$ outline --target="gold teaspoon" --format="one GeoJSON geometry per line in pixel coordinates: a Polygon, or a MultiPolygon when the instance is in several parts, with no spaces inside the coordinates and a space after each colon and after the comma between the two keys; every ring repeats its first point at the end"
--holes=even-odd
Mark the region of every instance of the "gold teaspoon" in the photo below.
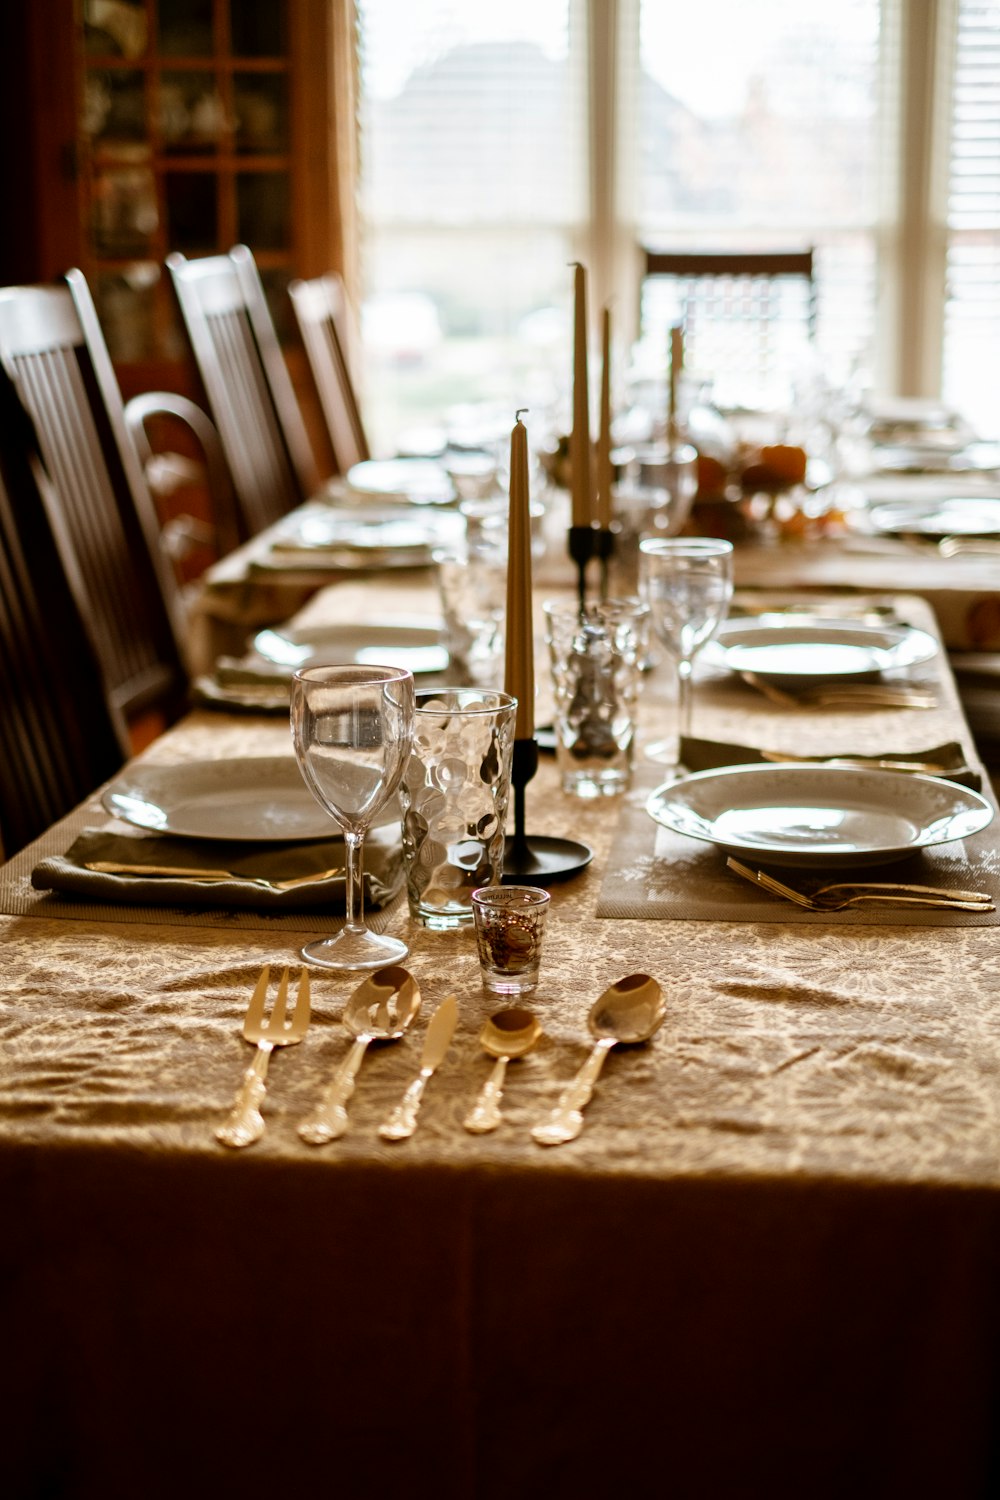
{"type": "Polygon", "coordinates": [[[463,1123],[466,1130],[477,1134],[491,1131],[501,1124],[502,1115],[500,1107],[506,1068],[509,1061],[523,1056],[531,1049],[542,1034],[542,1028],[536,1017],[528,1009],[513,1007],[495,1013],[485,1022],[480,1035],[480,1044],[486,1053],[497,1060],[478,1096],[475,1105],[463,1123]]]}
{"type": "Polygon", "coordinates": [[[541,1145],[557,1145],[576,1138],[583,1128],[582,1110],[589,1100],[608,1052],[618,1043],[633,1044],[647,1041],[662,1024],[665,1016],[665,1003],[659,983],[648,974],[638,973],[624,977],[608,988],[595,1003],[588,1017],[588,1028],[597,1041],[591,1054],[562,1094],[550,1116],[532,1129],[532,1138],[541,1145]]]}

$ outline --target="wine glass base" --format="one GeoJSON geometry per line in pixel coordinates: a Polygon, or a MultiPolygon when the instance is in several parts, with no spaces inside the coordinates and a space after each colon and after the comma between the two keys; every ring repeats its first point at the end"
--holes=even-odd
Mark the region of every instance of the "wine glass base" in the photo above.
{"type": "Polygon", "coordinates": [[[360,932],[342,931],[334,937],[310,942],[301,951],[301,955],[308,963],[335,970],[346,971],[372,970],[398,963],[408,955],[409,949],[406,943],[394,937],[373,933],[367,928],[360,932]]]}
{"type": "Polygon", "coordinates": [[[644,747],[643,754],[645,760],[652,762],[678,777],[688,774],[687,769],[679,760],[679,752],[677,739],[670,739],[651,742],[644,747]]]}

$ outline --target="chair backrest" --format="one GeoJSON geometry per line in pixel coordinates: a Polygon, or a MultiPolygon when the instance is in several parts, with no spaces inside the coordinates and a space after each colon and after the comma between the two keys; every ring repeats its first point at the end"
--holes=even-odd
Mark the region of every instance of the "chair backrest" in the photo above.
{"type": "Polygon", "coordinates": [[[30,422],[5,371],[0,367],[0,590],[0,838],[4,858],[11,856],[71,809],[122,765],[126,752],[123,722],[108,707],[103,676],[91,641],[85,613],[53,533],[50,516],[40,490],[46,479],[33,451],[35,441],[30,422]]]}
{"type": "Polygon", "coordinates": [[[326,423],[338,470],[343,475],[353,464],[369,459],[370,453],[347,357],[350,344],[346,295],[342,279],[333,272],[310,280],[294,280],[289,287],[289,294],[326,423]]]}
{"type": "Polygon", "coordinates": [[[246,246],[236,246],[229,253],[190,260],[176,252],[166,259],[210,410],[221,440],[239,502],[245,536],[255,535],[314,493],[320,480],[306,428],[277,338],[253,255],[246,246]]]}
{"type": "MultiPolygon", "coordinates": [[[[197,404],[179,393],[154,391],[137,394],[125,404],[124,413],[127,430],[138,455],[149,489],[154,496],[170,494],[170,480],[181,466],[187,471],[183,477],[204,480],[211,510],[211,522],[206,524],[210,533],[199,538],[218,558],[237,548],[242,538],[229,471],[217,430],[209,417],[197,404]],[[185,456],[155,449],[151,433],[159,425],[175,425],[192,436],[201,455],[201,470],[194,471],[185,456]]],[[[184,524],[194,519],[182,516],[160,524],[167,533],[175,522],[174,532],[183,540],[184,524]]],[[[168,535],[166,542],[167,555],[177,555],[168,535]]]]}
{"type": "Polygon", "coordinates": [[[776,387],[808,355],[816,330],[816,294],[812,250],[764,252],[713,252],[663,251],[643,250],[643,276],[640,326],[644,329],[659,321],[683,327],[685,367],[701,376],[764,389],[776,387]]]}
{"type": "Polygon", "coordinates": [[[175,584],[159,543],[159,522],[135,452],[125,428],[120,392],[83,273],[72,269],[63,284],[0,288],[0,358],[37,430],[42,459],[51,481],[53,531],[67,561],[80,574],[86,613],[112,703],[130,722],[150,712],[169,724],[186,704],[188,682],[184,664],[183,627],[175,584]]]}

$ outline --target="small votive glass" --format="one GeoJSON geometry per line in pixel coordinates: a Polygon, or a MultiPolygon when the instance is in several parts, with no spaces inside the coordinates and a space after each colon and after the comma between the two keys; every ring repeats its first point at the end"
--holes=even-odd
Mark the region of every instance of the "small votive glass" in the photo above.
{"type": "Polygon", "coordinates": [[[548,601],[544,606],[555,702],[554,720],[557,762],[563,791],[588,799],[622,793],[630,782],[637,707],[649,637],[649,607],[639,599],[625,598],[590,604],[582,612],[577,604],[548,601]]]}
{"type": "Polygon", "coordinates": [[[472,896],[476,935],[483,987],[488,994],[507,997],[528,995],[537,988],[542,942],[550,897],[547,891],[532,886],[494,885],[476,889],[472,896]]]}

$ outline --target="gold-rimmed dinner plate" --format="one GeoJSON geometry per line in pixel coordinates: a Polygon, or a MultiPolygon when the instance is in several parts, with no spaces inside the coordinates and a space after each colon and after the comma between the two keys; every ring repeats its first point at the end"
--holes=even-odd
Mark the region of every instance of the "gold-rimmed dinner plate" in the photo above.
{"type": "MultiPolygon", "coordinates": [[[[241,758],[157,765],[141,763],[131,767],[107,787],[101,800],[107,812],[135,826],[185,838],[263,842],[288,842],[338,837],[341,831],[333,818],[323,811],[304,783],[294,756],[241,758]]],[[[388,822],[400,816],[394,799],[377,821],[388,822]]]]}
{"type": "Polygon", "coordinates": [[[847,868],[890,863],[925,849],[972,836],[988,826],[995,814],[991,801],[966,787],[931,776],[855,768],[757,764],[700,772],[659,787],[645,804],[654,821],[675,832],[716,845],[728,853],[781,867],[847,868]]]}
{"type": "Polygon", "coordinates": [[[704,663],[739,673],[751,672],[760,678],[779,684],[797,685],[876,677],[885,672],[909,668],[932,659],[938,652],[937,640],[927,632],[907,625],[878,624],[801,614],[763,614],[752,621],[739,616],[722,623],[715,638],[701,652],[704,663]]]}

